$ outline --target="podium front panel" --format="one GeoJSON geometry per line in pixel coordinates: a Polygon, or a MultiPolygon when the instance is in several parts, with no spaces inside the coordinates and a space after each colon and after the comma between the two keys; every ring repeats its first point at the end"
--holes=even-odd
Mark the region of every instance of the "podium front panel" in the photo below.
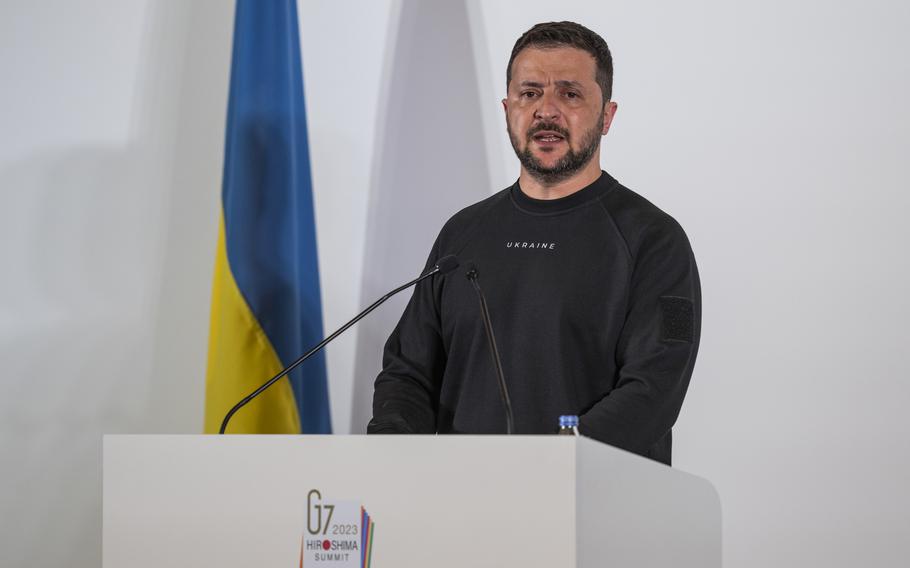
{"type": "MultiPolygon", "coordinates": [[[[504,444],[502,437],[466,436],[107,436],[104,443],[104,528],[103,555],[105,568],[181,566],[253,567],[299,567],[302,545],[307,535],[307,496],[315,488],[324,503],[357,501],[370,516],[373,526],[370,566],[377,568],[532,567],[574,566],[574,442],[556,437],[513,437],[504,444]]],[[[331,533],[319,537],[332,541],[331,533]]]]}

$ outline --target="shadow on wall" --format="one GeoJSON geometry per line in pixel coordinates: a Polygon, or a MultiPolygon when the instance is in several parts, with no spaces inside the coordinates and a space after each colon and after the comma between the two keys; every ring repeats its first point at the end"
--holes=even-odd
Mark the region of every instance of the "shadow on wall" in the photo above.
{"type": "MultiPolygon", "coordinates": [[[[467,7],[464,2],[429,2],[405,0],[402,4],[397,29],[391,29],[383,91],[379,103],[377,135],[366,236],[361,305],[369,305],[388,290],[416,276],[422,269],[434,240],[446,219],[466,206],[490,195],[489,169],[480,104],[467,7]]],[[[382,347],[400,316],[410,294],[398,295],[359,324],[352,402],[351,433],[364,433],[371,414],[373,381],[381,368],[382,347]]]]}

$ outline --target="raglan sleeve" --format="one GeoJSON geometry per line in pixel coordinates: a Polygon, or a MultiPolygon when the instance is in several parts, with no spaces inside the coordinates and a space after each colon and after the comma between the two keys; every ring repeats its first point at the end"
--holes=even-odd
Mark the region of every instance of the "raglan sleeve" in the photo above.
{"type": "Polygon", "coordinates": [[[619,371],[615,387],[580,417],[580,431],[588,436],[629,451],[643,455],[669,432],[677,418],[690,381],[698,349],[701,323],[701,300],[700,283],[694,255],[684,231],[671,217],[663,215],[643,230],[633,254],[626,317],[615,352],[619,371]]]}
{"type": "MultiPolygon", "coordinates": [[[[442,339],[438,298],[440,291],[440,278],[434,277],[417,285],[400,320],[385,344],[383,355],[383,368],[374,382],[373,416],[368,425],[367,432],[371,434],[394,433],[435,433],[440,386],[446,362],[446,357],[442,339]]],[[[426,269],[432,268],[438,260],[438,239],[428,258],[426,269]]]]}

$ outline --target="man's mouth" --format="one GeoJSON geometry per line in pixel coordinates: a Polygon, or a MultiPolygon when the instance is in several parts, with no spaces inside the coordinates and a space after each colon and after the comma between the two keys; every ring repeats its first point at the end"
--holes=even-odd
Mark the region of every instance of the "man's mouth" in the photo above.
{"type": "Polygon", "coordinates": [[[565,137],[557,132],[553,131],[540,131],[533,134],[532,137],[535,141],[542,143],[548,144],[555,143],[563,141],[565,137]]]}

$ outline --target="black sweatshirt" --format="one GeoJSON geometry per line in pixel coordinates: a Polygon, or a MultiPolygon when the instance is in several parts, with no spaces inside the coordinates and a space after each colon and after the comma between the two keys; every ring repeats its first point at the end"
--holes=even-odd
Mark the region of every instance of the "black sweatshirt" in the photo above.
{"type": "Polygon", "coordinates": [[[560,414],[578,414],[582,434],[670,465],[671,428],[677,418],[694,365],[700,330],[700,289],[695,260],[685,234],[675,220],[604,172],[594,183],[566,197],[553,200],[532,200],[516,184],[454,215],[442,229],[429,256],[428,268],[444,255],[457,254],[462,267],[419,284],[385,348],[382,373],[376,379],[370,432],[453,433],[505,433],[505,417],[476,294],[465,276],[466,266],[475,265],[487,301],[512,403],[516,434],[555,433],[560,414]]]}

